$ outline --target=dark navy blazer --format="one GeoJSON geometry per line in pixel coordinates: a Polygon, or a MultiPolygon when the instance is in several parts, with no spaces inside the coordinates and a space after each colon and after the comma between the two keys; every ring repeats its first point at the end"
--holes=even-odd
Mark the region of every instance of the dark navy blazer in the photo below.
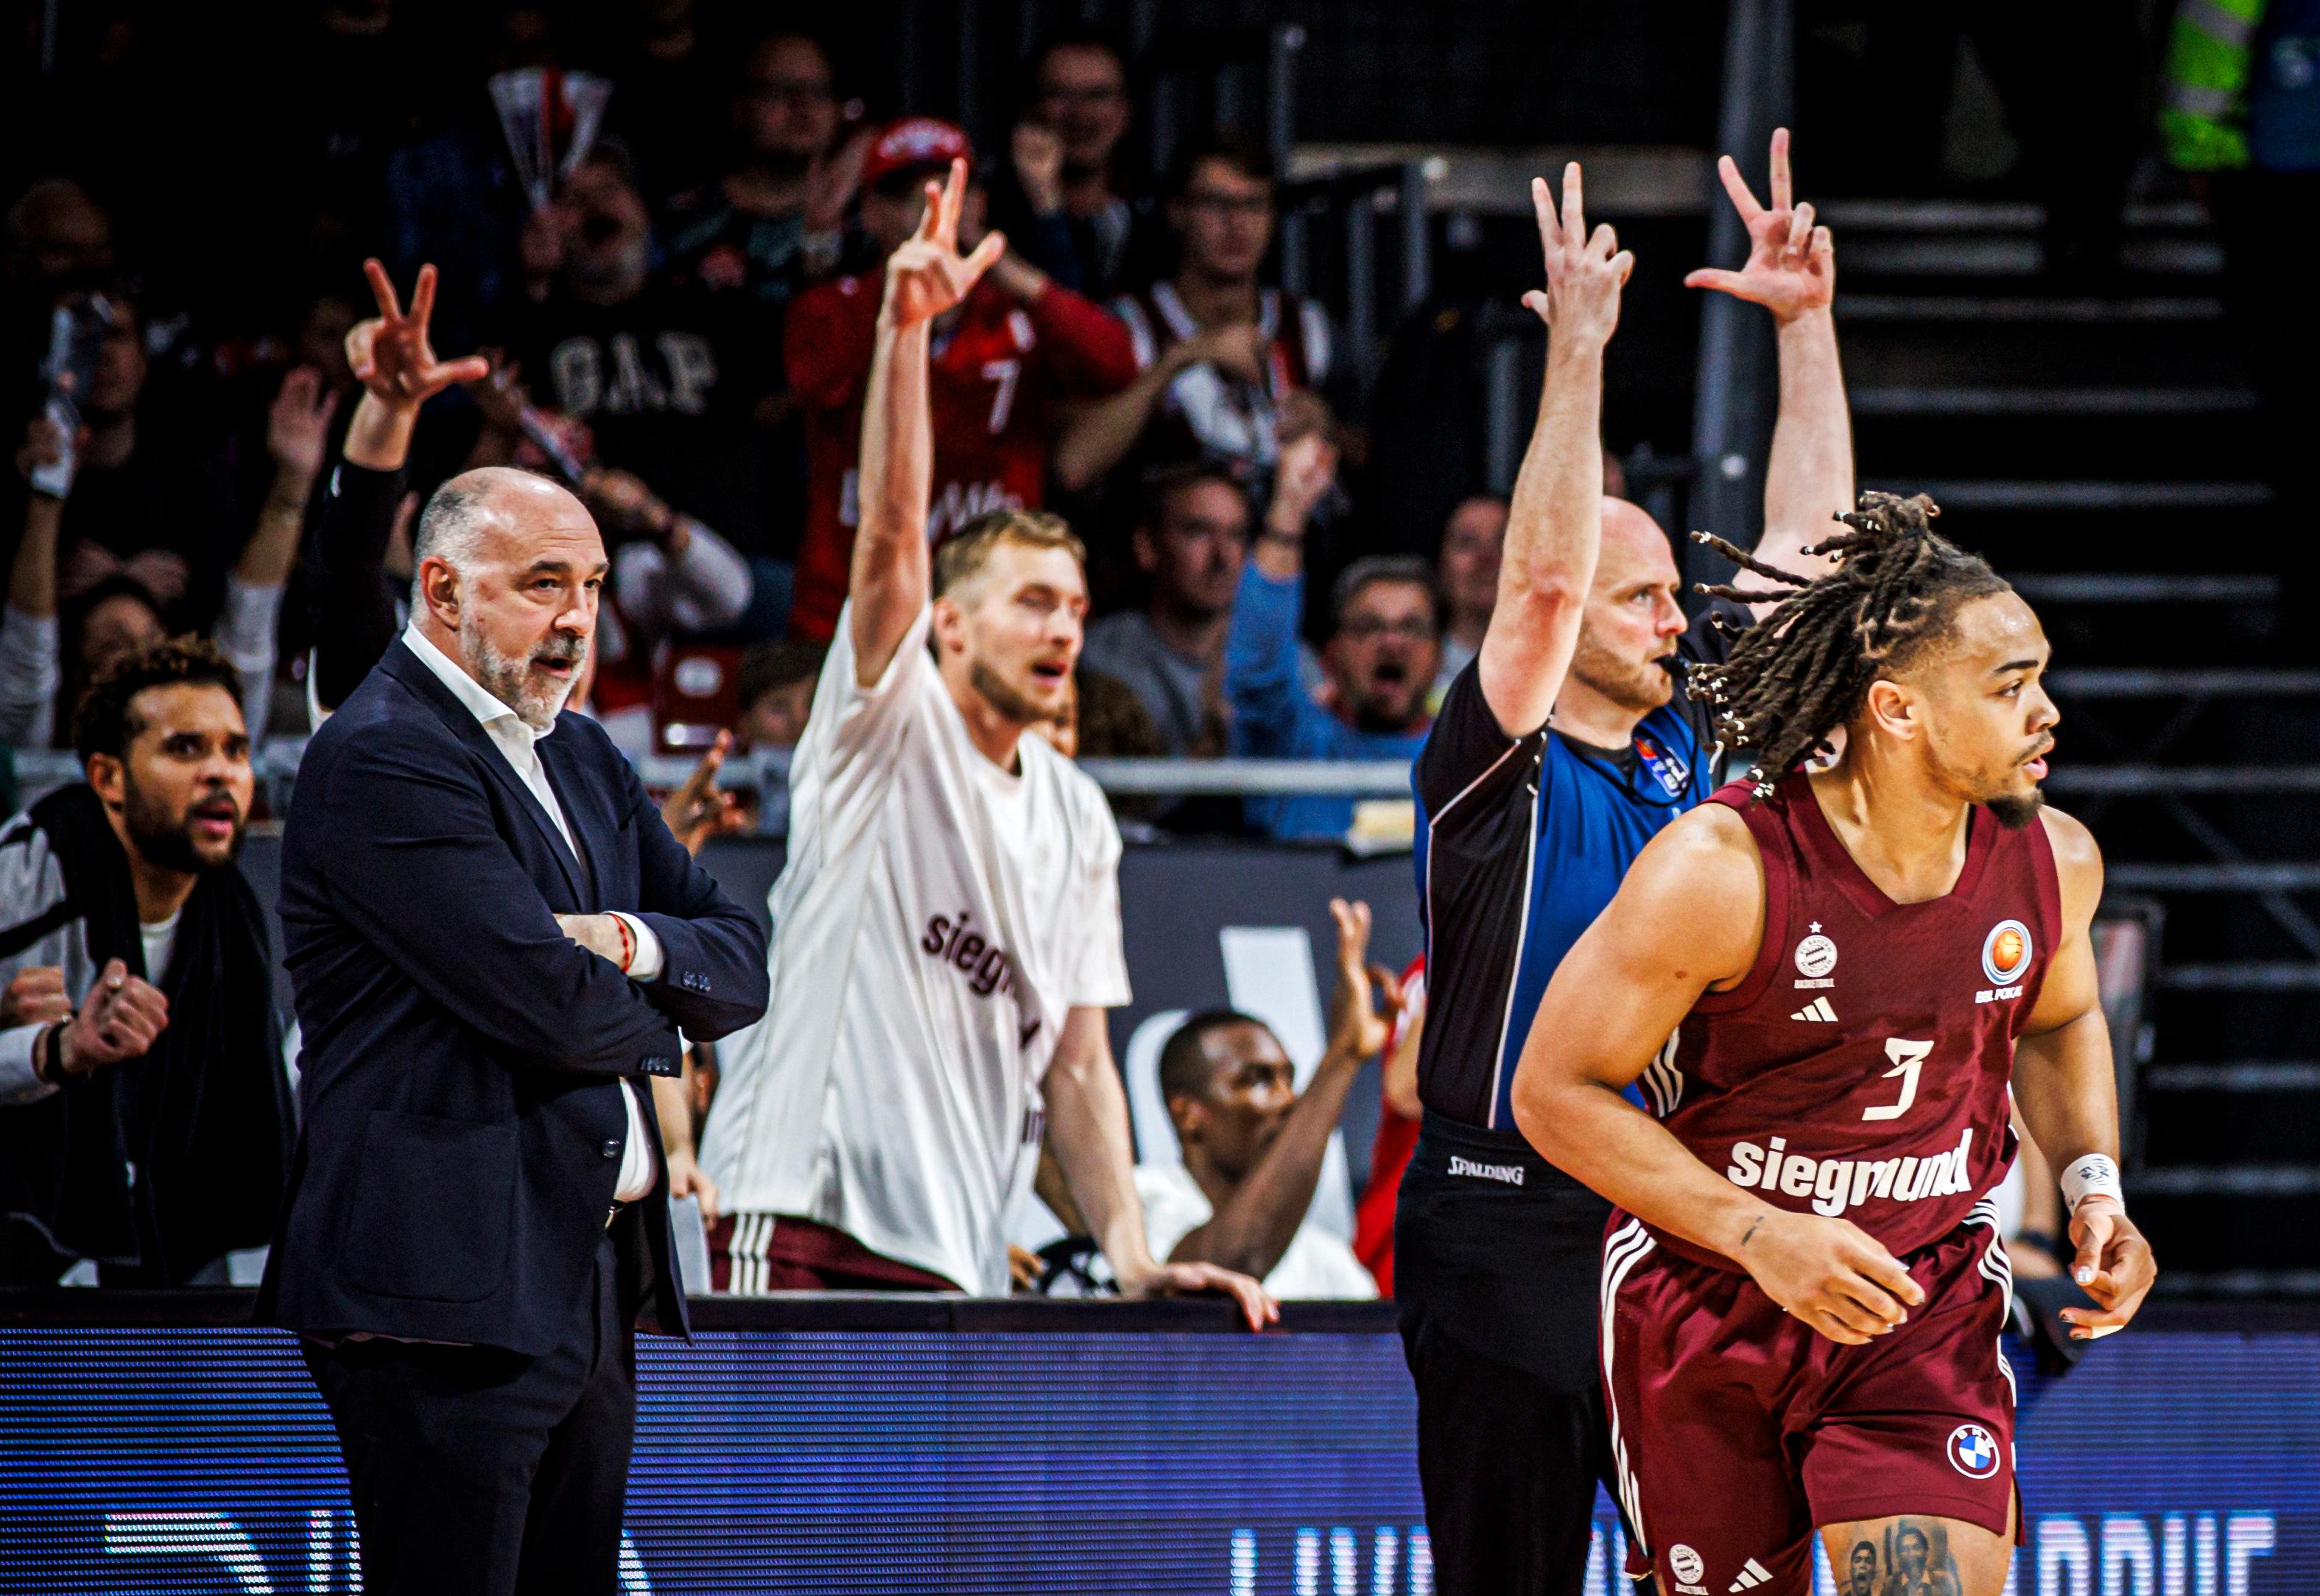
{"type": "MultiPolygon", "coordinates": [[[[758,1018],[769,999],[762,934],[671,836],[630,766],[593,720],[567,713],[537,748],[583,857],[579,861],[479,721],[400,640],[307,745],[285,830],[279,911],[303,1042],[300,1140],[258,1305],[258,1320],[322,1337],[360,1332],[544,1353],[555,1346],[588,1286],[617,1179],[626,1123],[619,1081],[636,1081],[648,1133],[658,1138],[646,1077],[679,1073],[680,1037],[712,1041],[758,1018]],[[634,913],[656,932],[666,957],[658,981],[639,984],[566,938],[552,915],[613,910],[634,913]]],[[[641,1209],[642,1256],[630,1261],[641,1328],[686,1334],[663,1174],[641,1209]]]]}

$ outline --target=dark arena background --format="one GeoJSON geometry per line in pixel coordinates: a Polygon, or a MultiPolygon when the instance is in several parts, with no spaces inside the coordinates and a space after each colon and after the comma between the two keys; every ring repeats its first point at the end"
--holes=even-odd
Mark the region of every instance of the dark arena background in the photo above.
{"type": "MultiPolygon", "coordinates": [[[[603,135],[634,160],[657,272],[744,268],[681,242],[720,179],[734,74],[750,40],[792,27],[820,42],[843,133],[915,114],[952,120],[1010,184],[1041,41],[1074,29],[1125,52],[1120,183],[1146,201],[1211,130],[1242,134],[1275,168],[1262,281],[1303,296],[1327,323],[1337,474],[1304,552],[1301,682],[1336,670],[1330,584],[1370,556],[1443,566],[1444,525],[1469,498],[1512,489],[1547,363],[1529,178],[1583,163],[1589,206],[1638,258],[1605,369],[1604,451],[1630,497],[1676,536],[1686,583],[1733,576],[1687,529],[1754,547],[1781,386],[1769,319],[1681,277],[1747,252],[1714,169],[1725,151],[1763,194],[1773,129],[1793,130],[1798,187],[1836,238],[1838,329],[1860,487],[1932,494],[1943,534],[1987,558],[2040,612],[2062,720],[2047,796],[2093,829],[2107,867],[2094,941],[2117,1066],[2126,1200],[2160,1259],[2159,1288],[2125,1334],[2062,1347],[2052,1296],[2029,1292],[2005,1344],[2017,1382],[2023,1537],[2007,1596],[2308,1596],[2320,1591],[2320,659],[2310,610],[2320,561],[2307,468],[2320,434],[2320,321],[2305,233],[2320,190],[2320,5],[2279,0],[2059,0],[1908,5],[1854,0],[0,0],[0,202],[69,183],[106,222],[102,243],[17,204],[0,262],[0,382],[8,454],[51,399],[59,284],[103,285],[131,310],[148,375],[138,423],[168,463],[140,482],[186,569],[154,620],[207,629],[276,470],[267,407],[294,367],[322,365],[370,302],[360,263],[441,267],[439,353],[497,352],[521,318],[531,167],[485,81],[539,70],[609,85],[603,135]],[[200,494],[231,507],[230,547],[185,519],[200,494]]],[[[692,1279],[694,1345],[640,1338],[637,1442],[619,1570],[623,1596],[779,1592],[1431,1596],[1435,1564],[1416,1473],[1416,1401],[1391,1301],[1288,1301],[1278,1330],[1249,1335],[1222,1302],[710,1292],[692,1279]]],[[[0,1282],[0,1596],[340,1596],[362,1589],[345,1470],[294,1337],[249,1323],[259,1259],[237,1255],[218,1278],[182,1288],[0,1282]]],[[[1398,971],[1422,950],[1407,751],[1287,758],[1202,733],[1172,748],[1152,714],[1125,737],[1082,688],[1078,758],[1113,800],[1130,1003],[1110,1017],[1139,1147],[1173,1149],[1155,1060],[1185,1015],[1228,1004],[1265,1020],[1309,1081],[1328,1026],[1335,896],[1371,905],[1371,961],[1398,971]],[[1291,835],[1267,805],[1344,803],[1355,821],[1291,835]]],[[[657,798],[684,783],[720,727],[743,738],[717,776],[743,822],[699,857],[761,923],[786,848],[788,744],[753,723],[806,558],[810,460],[785,377],[727,415],[752,467],[746,493],[694,458],[696,440],[589,427],[542,340],[521,413],[445,394],[411,445],[414,492],[461,470],[494,429],[535,468],[595,446],[664,511],[722,493],[751,607],[665,638],[629,681],[627,752],[657,798]]],[[[286,576],[243,872],[280,947],[281,830],[305,746],[320,600],[286,576]]],[[[1085,538],[1096,612],[1134,612],[1155,578],[1135,542],[1140,484],[1072,475],[1043,436],[1034,470],[1085,538]]],[[[1308,1221],[1347,1238],[1387,1117],[1375,1059],[1350,1089],[1308,1221]]],[[[54,719],[0,748],[1,814],[83,777],[54,719]]],[[[1599,1499],[1587,1596],[1626,1592],[1619,1518],[1599,1499]]],[[[780,367],[777,322],[715,332],[728,371],[780,367]]],[[[48,559],[48,650],[75,648],[71,562],[48,559]]],[[[14,559],[41,490],[0,492],[0,558],[14,559]]],[[[318,477],[289,506],[309,566],[318,477]]],[[[573,128],[532,118],[552,167],[573,128]]],[[[136,572],[126,546],[83,594],[136,572]]],[[[31,697],[80,682],[71,657],[31,697]]]]}

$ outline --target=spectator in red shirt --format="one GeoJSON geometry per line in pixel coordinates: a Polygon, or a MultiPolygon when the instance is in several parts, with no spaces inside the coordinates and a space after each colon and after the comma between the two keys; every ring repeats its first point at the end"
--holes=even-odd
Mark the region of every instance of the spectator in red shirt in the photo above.
{"type": "MultiPolygon", "coordinates": [[[[1136,360],[1124,325],[1011,252],[1003,255],[961,304],[936,321],[929,375],[935,472],[928,536],[937,543],[979,513],[1003,507],[1037,507],[1042,501],[1058,401],[1112,394],[1135,378],[1136,360]]],[[[801,295],[789,315],[784,347],[791,386],[807,416],[809,490],[789,635],[823,641],[830,638],[845,596],[855,526],[861,408],[883,290],[880,274],[841,277],[801,295]]],[[[966,136],[951,123],[911,117],[884,129],[864,159],[863,226],[888,253],[917,229],[927,183],[971,153],[966,136]]],[[[961,222],[961,248],[970,248],[983,233],[983,192],[970,188],[961,222]]]]}

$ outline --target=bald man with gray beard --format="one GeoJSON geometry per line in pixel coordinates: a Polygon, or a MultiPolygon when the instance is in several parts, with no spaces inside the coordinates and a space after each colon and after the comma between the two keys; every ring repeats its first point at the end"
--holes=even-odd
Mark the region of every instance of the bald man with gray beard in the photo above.
{"type": "Polygon", "coordinates": [[[760,1016],[768,995],[764,938],[671,836],[632,769],[593,721],[562,712],[593,638],[607,557],[582,503],[545,477],[492,467],[446,483],[420,518],[410,625],[307,747],[284,835],[280,920],[303,1038],[301,1139],[258,1317],[295,1331],[342,1442],[367,1587],[372,1592],[614,1592],[635,1402],[634,1331],[687,1334],[649,1080],[678,1074],[681,1038],[713,1041],[760,1016]]]}

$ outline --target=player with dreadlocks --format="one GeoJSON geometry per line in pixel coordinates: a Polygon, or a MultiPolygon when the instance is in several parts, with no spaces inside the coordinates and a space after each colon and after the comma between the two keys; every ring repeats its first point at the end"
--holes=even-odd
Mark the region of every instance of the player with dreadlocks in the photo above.
{"type": "Polygon", "coordinates": [[[1809,582],[1722,547],[1744,568],[1790,590],[1693,684],[1727,744],[1754,753],[1758,768],[1660,833],[1553,975],[1513,1086],[1516,1120],[1544,1156],[1616,1203],[1604,1257],[1602,1363],[1622,1503],[1664,1591],[1802,1595],[1817,1526],[1836,1566],[1871,1564],[1881,1589],[1902,1547],[1962,1596],[1998,1596],[2017,1532],[2010,1379],[1998,1345],[2011,1283],[1989,1197],[2014,1156],[2008,1102],[2063,1173],[2079,1283],[2094,1305],[2063,1313],[2085,1339],[2127,1323],[2154,1278],[2151,1249],[2123,1211],[2112,1063],[2089,935],[2103,866],[2086,828],[2040,803],[2056,712],[2041,683],[2050,651],[2034,612],[1986,563],[1931,532],[1932,502],[1871,494],[1818,550],[1838,563],[1809,582]],[[1654,1113],[1621,1096],[1640,1079],[1654,1113]]]}

